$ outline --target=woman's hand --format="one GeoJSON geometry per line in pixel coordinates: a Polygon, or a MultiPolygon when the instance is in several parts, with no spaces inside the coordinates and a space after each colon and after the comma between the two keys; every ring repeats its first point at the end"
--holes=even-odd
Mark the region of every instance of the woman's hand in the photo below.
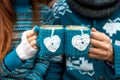
{"type": "Polygon", "coordinates": [[[34,32],[34,30],[29,30],[26,34],[26,36],[27,40],[32,48],[37,49],[38,48],[36,44],[37,33],[34,32]]]}
{"type": "Polygon", "coordinates": [[[91,36],[90,43],[91,47],[90,47],[88,56],[92,58],[98,59],[99,60],[103,60],[113,63],[113,48],[111,44],[110,38],[106,35],[105,34],[98,31],[94,28],[92,28],[91,31],[91,36]]]}
{"type": "Polygon", "coordinates": [[[23,33],[21,39],[21,43],[17,46],[16,51],[21,60],[24,60],[32,58],[37,52],[38,50],[38,48],[36,44],[36,40],[37,34],[33,31],[35,30],[29,30],[24,32],[23,33]]]}

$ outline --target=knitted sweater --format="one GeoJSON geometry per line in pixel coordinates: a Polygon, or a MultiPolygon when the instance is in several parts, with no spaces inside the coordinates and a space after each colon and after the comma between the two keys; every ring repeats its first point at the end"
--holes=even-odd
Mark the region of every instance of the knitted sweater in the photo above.
{"type": "MultiPolygon", "coordinates": [[[[23,32],[27,30],[31,30],[33,27],[31,25],[32,21],[31,23],[32,17],[32,7],[29,3],[28,0],[23,1],[19,0],[15,0],[15,5],[14,9],[16,13],[17,17],[17,20],[13,30],[14,31],[12,45],[11,44],[12,49],[11,47],[11,52],[9,52],[9,54],[5,57],[3,62],[0,64],[1,68],[0,75],[0,80],[14,80],[23,79],[28,80],[26,79],[33,80],[43,80],[43,78],[46,73],[47,68],[49,64],[47,60],[46,59],[42,57],[38,54],[31,59],[27,60],[23,62],[21,61],[16,52],[16,48],[17,46],[21,41],[21,36],[23,32]]],[[[46,6],[42,4],[40,4],[40,12],[39,10],[41,20],[40,23],[41,24],[52,24],[53,20],[53,18],[52,11],[46,6]]]]}
{"type": "MultiPolygon", "coordinates": [[[[59,62],[55,60],[51,62],[50,66],[47,73],[46,80],[102,80],[100,79],[107,80],[116,80],[120,78],[120,42],[120,7],[108,18],[100,19],[90,19],[83,17],[80,15],[72,11],[65,0],[61,0],[54,4],[53,10],[55,17],[55,24],[65,25],[63,26],[65,27],[68,25],[83,25],[87,26],[87,25],[91,26],[90,28],[94,27],[95,28],[99,31],[104,33],[111,38],[112,45],[114,49],[114,62],[113,67],[109,65],[108,65],[106,61],[98,60],[90,58],[87,56],[76,56],[76,53],[70,52],[73,56],[66,56],[66,58],[61,56],[62,57],[58,59],[65,59],[66,61],[66,64],[65,61],[63,60],[62,60],[59,62]],[[64,72],[63,77],[62,76],[61,72],[64,72]],[[65,69],[64,67],[64,63],[65,63],[65,69]]],[[[70,47],[67,49],[70,51],[73,49],[70,47]]],[[[65,37],[69,37],[67,36],[65,35],[65,37]]],[[[70,36],[69,39],[70,41],[70,36]]],[[[69,43],[68,45],[70,45],[69,43]]],[[[68,52],[67,54],[69,54],[68,52]]]]}

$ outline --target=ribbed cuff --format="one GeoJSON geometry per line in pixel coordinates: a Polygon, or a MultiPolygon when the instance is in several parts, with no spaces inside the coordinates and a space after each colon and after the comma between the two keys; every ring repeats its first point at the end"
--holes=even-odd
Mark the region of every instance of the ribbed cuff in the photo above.
{"type": "Polygon", "coordinates": [[[114,50],[114,65],[115,71],[115,75],[120,77],[120,46],[113,45],[115,46],[113,46],[114,50]]]}
{"type": "Polygon", "coordinates": [[[40,48],[40,54],[47,56],[56,56],[61,55],[62,52],[63,54],[64,50],[64,28],[56,29],[53,30],[49,29],[44,29],[40,27],[39,26],[39,30],[38,27],[35,27],[34,29],[36,32],[36,29],[38,33],[39,31],[39,34],[37,38],[37,44],[40,48]]]}
{"type": "Polygon", "coordinates": [[[12,71],[13,70],[16,68],[17,68],[22,65],[22,62],[18,56],[16,52],[16,50],[14,50],[14,51],[10,53],[5,57],[4,62],[4,63],[8,69],[12,71]]]}
{"type": "Polygon", "coordinates": [[[88,54],[89,49],[90,35],[90,30],[83,30],[83,35],[80,30],[71,30],[65,29],[65,54],[68,56],[83,56],[88,54]]]}
{"type": "Polygon", "coordinates": [[[113,78],[117,78],[120,77],[120,61],[119,63],[120,59],[120,46],[114,45],[113,44],[114,54],[114,65],[113,63],[114,67],[115,68],[113,68],[109,66],[110,65],[106,66],[106,70],[109,76],[113,78]]]}

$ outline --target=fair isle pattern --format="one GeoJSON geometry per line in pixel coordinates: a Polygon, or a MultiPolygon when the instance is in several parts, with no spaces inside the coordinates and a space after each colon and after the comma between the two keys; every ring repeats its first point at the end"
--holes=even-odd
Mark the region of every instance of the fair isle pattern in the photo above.
{"type": "Polygon", "coordinates": [[[66,63],[67,67],[68,72],[69,71],[73,70],[77,70],[81,73],[79,74],[84,74],[82,75],[87,74],[90,76],[93,76],[95,72],[94,71],[93,65],[92,61],[87,59],[88,58],[82,57],[76,57],[72,56],[74,57],[67,57],[66,61],[67,65],[66,63]]]}
{"type": "MultiPolygon", "coordinates": [[[[67,62],[65,63],[69,63],[67,65],[67,71],[66,69],[63,76],[63,80],[99,80],[102,76],[103,80],[118,80],[114,78],[117,77],[119,77],[120,79],[120,64],[119,64],[120,59],[119,55],[120,57],[120,31],[119,29],[116,32],[115,27],[116,29],[116,26],[110,26],[112,27],[110,30],[110,27],[105,28],[107,23],[109,26],[109,22],[114,21],[115,25],[117,23],[118,25],[118,22],[120,18],[119,15],[120,17],[120,7],[117,11],[116,9],[115,15],[114,13],[111,17],[100,20],[96,20],[88,19],[85,18],[80,15],[77,16],[76,14],[72,13],[68,13],[68,11],[65,15],[61,15],[58,13],[56,15],[61,17],[57,17],[60,19],[56,19],[56,24],[58,24],[58,23],[66,26],[67,25],[71,24],[74,25],[80,25],[84,23],[85,24],[91,25],[91,27],[93,27],[97,29],[99,31],[104,33],[111,38],[111,41],[113,45],[114,51],[114,55],[115,55],[114,59],[115,59],[114,65],[114,69],[110,68],[112,67],[110,66],[104,61],[94,59],[93,58],[91,62],[90,63],[90,58],[86,58],[83,56],[82,55],[79,60],[79,56],[77,59],[74,59],[74,57],[70,57],[70,59],[68,55],[67,62]],[[85,69],[82,70],[82,66],[80,70],[80,67],[82,63],[81,64],[82,60],[81,62],[82,59],[84,63],[85,62],[91,66],[89,69],[91,71],[85,71],[85,69]],[[91,75],[94,74],[92,77],[88,75],[91,75]],[[114,34],[114,31],[112,30],[115,30],[115,32],[114,34]],[[93,64],[93,68],[92,66],[93,64]],[[80,71],[80,75],[79,73],[80,71]]],[[[64,2],[61,0],[59,1],[61,1],[61,5],[60,6],[63,4],[66,4],[66,2],[64,2]]],[[[56,76],[59,74],[54,75],[56,74],[51,75],[51,73],[50,72],[49,76],[56,76]]],[[[51,72],[52,72],[56,69],[52,68],[51,72]]],[[[118,27],[117,28],[120,28],[119,27],[117,24],[118,27]]],[[[56,5],[58,4],[57,2],[56,5]]],[[[58,12],[60,11],[56,11],[58,12]]],[[[49,80],[49,78],[47,79],[49,80]]]]}
{"type": "MultiPolygon", "coordinates": [[[[37,60],[38,61],[34,62],[34,58],[29,60],[26,60],[25,64],[20,67],[15,69],[16,70],[10,71],[8,70],[4,64],[5,63],[0,64],[1,68],[2,66],[2,71],[0,73],[0,80],[18,80],[20,76],[21,77],[24,78],[28,77],[29,79],[36,80],[40,80],[44,79],[42,77],[45,73],[49,63],[48,64],[48,60],[47,62],[46,59],[40,56],[37,56],[37,60]],[[5,76],[6,75],[13,76],[12,78],[4,77],[1,78],[1,76],[5,76]],[[15,77],[15,79],[11,79],[14,77],[15,77]],[[33,69],[31,72],[32,67],[33,69]],[[30,74],[29,75],[29,76],[26,75],[30,74]],[[35,67],[32,66],[34,65],[35,67]]],[[[17,13],[16,11],[17,19],[16,24],[14,26],[13,33],[14,31],[12,44],[11,48],[11,51],[15,49],[20,42],[21,40],[22,33],[27,30],[31,30],[34,26],[31,26],[32,22],[31,23],[32,17],[32,11],[31,9],[27,9],[29,10],[22,13],[18,11],[17,13]]],[[[50,9],[44,5],[40,5],[41,12],[40,10],[39,14],[40,12],[40,20],[41,18],[40,24],[46,24],[44,25],[51,24],[53,23],[53,17],[52,13],[50,9]]]]}
{"type": "Polygon", "coordinates": [[[72,13],[72,12],[69,8],[69,7],[66,2],[66,0],[65,0],[61,0],[56,3],[58,4],[55,3],[53,7],[53,11],[56,19],[57,18],[58,20],[59,16],[58,14],[63,15],[65,15],[66,12],[72,13]],[[62,1],[62,3],[60,2],[62,1]]]}
{"type": "MultiPolygon", "coordinates": [[[[117,31],[118,33],[120,30],[120,18],[119,17],[113,20],[109,19],[108,18],[108,22],[103,26],[103,29],[107,32],[105,33],[109,33],[107,34],[111,37],[117,36],[118,35],[117,31]]],[[[113,43],[118,46],[120,46],[120,40],[115,40],[114,42],[111,38],[111,43],[113,43]]]]}
{"type": "Polygon", "coordinates": [[[115,45],[120,46],[120,40],[115,40],[115,45]]]}
{"type": "Polygon", "coordinates": [[[120,18],[119,17],[114,20],[109,19],[107,23],[104,25],[103,29],[106,30],[106,33],[109,33],[109,36],[114,36],[112,35],[117,33],[117,31],[120,31],[120,18]],[[113,28],[113,26],[114,26],[114,27],[113,28]]]}

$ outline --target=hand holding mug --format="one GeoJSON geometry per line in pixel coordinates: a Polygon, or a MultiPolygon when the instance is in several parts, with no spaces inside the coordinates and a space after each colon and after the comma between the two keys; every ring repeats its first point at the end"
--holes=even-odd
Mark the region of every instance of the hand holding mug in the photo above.
{"type": "Polygon", "coordinates": [[[89,57],[94,58],[100,60],[105,60],[111,62],[113,62],[113,48],[109,37],[105,34],[98,31],[94,28],[91,29],[92,33],[91,31],[91,37],[90,44],[92,45],[89,50],[89,55],[88,53],[89,57]]]}

